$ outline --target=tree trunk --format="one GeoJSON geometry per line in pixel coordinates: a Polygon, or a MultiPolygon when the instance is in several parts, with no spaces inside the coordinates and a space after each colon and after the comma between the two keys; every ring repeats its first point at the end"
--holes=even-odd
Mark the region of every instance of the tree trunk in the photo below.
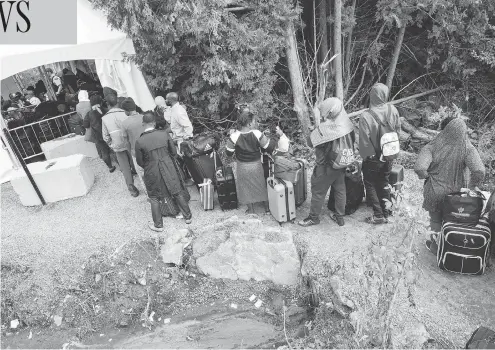
{"type": "Polygon", "coordinates": [[[286,29],[286,51],[287,61],[290,77],[294,103],[294,110],[302,127],[302,130],[305,137],[309,135],[310,117],[310,112],[305,100],[304,87],[302,74],[300,64],[297,48],[297,44],[294,25],[292,21],[288,21],[286,29]]]}
{"type": "MultiPolygon", "coordinates": [[[[348,92],[351,82],[351,69],[352,47],[352,40],[354,25],[352,25],[349,31],[347,39],[345,52],[344,71],[345,83],[344,96],[347,96],[348,92]]],[[[354,17],[355,15],[356,0],[353,0],[351,11],[351,16],[354,17]]]]}
{"type": "Polygon", "coordinates": [[[333,35],[334,41],[333,49],[334,47],[334,52],[337,56],[334,61],[336,93],[336,97],[343,101],[344,94],[343,83],[342,60],[342,37],[341,33],[342,19],[342,0],[335,0],[334,12],[335,14],[334,31],[333,35]]]}
{"type": "Polygon", "coordinates": [[[319,33],[321,38],[320,55],[320,62],[323,63],[325,62],[325,58],[329,58],[328,53],[328,38],[327,23],[327,19],[326,0],[319,0],[318,12],[319,16],[319,33]]]}
{"type": "Polygon", "coordinates": [[[391,63],[388,71],[386,84],[390,93],[392,86],[393,80],[395,73],[396,67],[399,57],[404,37],[405,31],[405,25],[403,24],[400,28],[399,30],[398,37],[397,37],[394,50],[391,63]]]}

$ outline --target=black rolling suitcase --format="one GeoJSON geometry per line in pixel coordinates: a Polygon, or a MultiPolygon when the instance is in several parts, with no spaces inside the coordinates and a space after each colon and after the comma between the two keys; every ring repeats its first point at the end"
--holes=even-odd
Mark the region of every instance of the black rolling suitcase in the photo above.
{"type": "Polygon", "coordinates": [[[451,222],[444,222],[442,229],[438,239],[437,262],[438,266],[443,270],[456,273],[474,275],[482,275],[485,271],[485,269],[490,258],[491,233],[490,226],[487,219],[483,217],[478,221],[477,225],[451,222]]]}
{"type": "MultiPolygon", "coordinates": [[[[346,170],[345,178],[346,194],[346,198],[345,215],[350,215],[354,213],[357,209],[361,203],[363,199],[365,194],[364,185],[362,177],[362,164],[356,161],[354,171],[346,170]]],[[[327,208],[332,211],[335,211],[335,193],[331,187],[327,208]]]]}
{"type": "Polygon", "coordinates": [[[222,166],[224,167],[217,168],[216,175],[217,194],[221,209],[224,210],[238,209],[238,202],[236,190],[236,185],[233,172],[232,167],[228,166],[222,166]]]}
{"type": "Polygon", "coordinates": [[[198,188],[199,190],[199,185],[202,184],[205,178],[212,179],[216,179],[215,172],[215,161],[214,157],[216,157],[216,164],[221,168],[222,164],[221,160],[216,152],[210,152],[212,153],[196,156],[190,157],[184,156],[184,162],[190,175],[198,188]]]}
{"type": "MultiPolygon", "coordinates": [[[[217,193],[220,206],[222,210],[229,210],[238,208],[238,203],[235,180],[232,168],[231,166],[220,166],[215,162],[215,183],[217,187],[217,193]]],[[[216,161],[216,152],[215,152],[214,159],[216,161]]]]}

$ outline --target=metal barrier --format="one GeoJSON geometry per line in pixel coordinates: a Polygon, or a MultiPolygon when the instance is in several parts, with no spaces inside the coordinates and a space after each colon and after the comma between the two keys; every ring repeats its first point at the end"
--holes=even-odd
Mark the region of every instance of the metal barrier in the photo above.
{"type": "Polygon", "coordinates": [[[43,155],[41,144],[69,134],[71,133],[68,121],[71,115],[77,114],[75,111],[62,115],[45,119],[22,126],[11,129],[9,131],[15,146],[24,160],[28,160],[35,157],[43,155]]]}

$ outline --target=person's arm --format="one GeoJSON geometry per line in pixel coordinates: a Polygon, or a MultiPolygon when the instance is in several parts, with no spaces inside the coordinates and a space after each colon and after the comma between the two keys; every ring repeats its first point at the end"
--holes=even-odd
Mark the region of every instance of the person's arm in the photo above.
{"type": "Polygon", "coordinates": [[[370,136],[370,128],[368,123],[364,115],[361,115],[359,122],[359,151],[363,159],[365,159],[369,156],[371,155],[367,154],[363,154],[369,149],[374,149],[374,147],[371,141],[370,136]]]}
{"type": "Polygon", "coordinates": [[[432,156],[431,147],[427,144],[420,152],[414,167],[414,170],[420,179],[426,179],[428,176],[428,170],[431,164],[432,160],[432,156]]]}
{"type": "Polygon", "coordinates": [[[482,160],[478,152],[474,146],[470,146],[467,151],[465,163],[466,167],[470,170],[471,174],[469,188],[472,189],[481,185],[484,179],[486,170],[482,160]]]}
{"type": "Polygon", "coordinates": [[[232,157],[234,155],[235,151],[235,145],[231,137],[230,136],[227,140],[226,145],[226,152],[227,156],[232,157]]]}
{"type": "Polygon", "coordinates": [[[186,136],[191,137],[193,137],[193,127],[187,114],[187,113],[184,108],[180,108],[178,114],[177,122],[183,127],[185,132],[186,132],[186,136]]]}
{"type": "Polygon", "coordinates": [[[313,148],[313,144],[311,140],[311,133],[306,137],[307,145],[312,148],[313,148]]]}
{"type": "Polygon", "coordinates": [[[144,168],[143,150],[142,149],[140,144],[139,139],[138,139],[135,144],[135,151],[136,163],[137,163],[139,167],[144,168]]]}
{"type": "Polygon", "coordinates": [[[89,116],[90,112],[87,112],[83,120],[83,124],[84,128],[88,129],[89,128],[91,127],[90,123],[90,119],[89,116]]]}
{"type": "Polygon", "coordinates": [[[168,137],[168,147],[170,155],[175,158],[176,156],[177,158],[178,152],[177,154],[177,149],[172,139],[173,138],[168,137]]]}
{"type": "Polygon", "coordinates": [[[110,146],[112,141],[105,122],[102,119],[102,132],[103,140],[110,146]]]}

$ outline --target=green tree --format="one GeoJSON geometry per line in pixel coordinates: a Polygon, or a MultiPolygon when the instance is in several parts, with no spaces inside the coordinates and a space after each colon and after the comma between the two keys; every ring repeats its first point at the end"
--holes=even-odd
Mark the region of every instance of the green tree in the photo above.
{"type": "Polygon", "coordinates": [[[164,91],[174,89],[180,92],[189,106],[193,117],[220,119],[230,112],[236,103],[250,103],[262,116],[270,114],[273,102],[271,92],[276,80],[275,67],[285,49],[284,32],[284,22],[296,12],[290,0],[253,1],[245,1],[243,8],[228,8],[229,1],[209,0],[194,1],[190,0],[161,1],[153,0],[93,0],[93,5],[107,13],[110,25],[127,33],[133,40],[137,54],[132,58],[143,70],[151,87],[157,91],[164,91]]]}

